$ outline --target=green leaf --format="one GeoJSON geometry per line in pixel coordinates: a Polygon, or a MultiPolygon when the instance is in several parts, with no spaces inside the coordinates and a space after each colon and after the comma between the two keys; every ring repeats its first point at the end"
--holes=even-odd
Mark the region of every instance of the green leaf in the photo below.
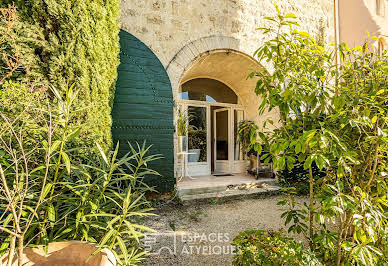
{"type": "Polygon", "coordinates": [[[302,163],[303,162],[306,160],[306,154],[302,153],[300,155],[299,153],[298,160],[298,161],[302,163]]]}
{"type": "Polygon", "coordinates": [[[112,237],[114,232],[116,232],[116,230],[112,229],[110,230],[106,233],[102,239],[99,244],[100,244],[101,247],[103,247],[107,242],[111,240],[112,237]]]}
{"type": "Polygon", "coordinates": [[[43,191],[42,195],[42,199],[46,199],[45,198],[51,189],[52,187],[52,183],[47,183],[44,188],[43,191]]]}
{"type": "Polygon", "coordinates": [[[67,169],[68,174],[70,174],[71,170],[71,166],[69,157],[68,156],[65,152],[62,152],[61,155],[62,155],[62,159],[67,169]]]}
{"type": "Polygon", "coordinates": [[[275,153],[277,151],[278,147],[278,143],[273,143],[270,147],[270,151],[271,153],[275,153]]]}
{"type": "Polygon", "coordinates": [[[301,152],[302,146],[300,142],[298,142],[297,144],[296,142],[295,149],[295,153],[298,154],[301,152]]]}
{"type": "Polygon", "coordinates": [[[289,13],[285,15],[285,18],[297,18],[297,16],[293,13],[289,13]]]}
{"type": "Polygon", "coordinates": [[[3,219],[2,222],[2,226],[5,227],[7,226],[12,219],[13,217],[14,216],[10,213],[6,218],[7,219],[3,219]]]}
{"type": "Polygon", "coordinates": [[[312,156],[310,155],[306,160],[304,164],[304,168],[305,170],[309,169],[310,166],[311,168],[312,160],[312,156]]]}
{"type": "Polygon", "coordinates": [[[279,161],[278,165],[280,169],[284,169],[285,165],[285,157],[283,156],[281,157],[280,157],[278,161],[279,161]]]}
{"type": "Polygon", "coordinates": [[[30,171],[30,174],[34,173],[43,169],[46,169],[46,166],[41,166],[37,167],[30,171]]]}
{"type": "Polygon", "coordinates": [[[0,254],[3,254],[8,249],[10,240],[10,235],[6,237],[0,247],[0,254]]]}
{"type": "Polygon", "coordinates": [[[79,135],[81,131],[81,127],[78,128],[71,133],[65,138],[69,141],[73,139],[79,135]]]}
{"type": "Polygon", "coordinates": [[[54,141],[50,148],[50,154],[51,154],[58,148],[61,143],[61,141],[57,140],[58,141],[54,141]]]}
{"type": "Polygon", "coordinates": [[[124,256],[125,262],[127,262],[128,256],[128,252],[125,244],[123,240],[120,236],[116,236],[116,239],[121,251],[124,256]]]}
{"type": "Polygon", "coordinates": [[[75,228],[73,227],[69,227],[67,228],[66,228],[62,231],[56,232],[58,233],[55,237],[54,239],[59,239],[64,235],[73,231],[75,231],[75,228]]]}
{"type": "Polygon", "coordinates": [[[308,131],[304,133],[305,143],[309,143],[310,141],[314,136],[316,132],[316,130],[314,129],[309,131],[308,131]]]}
{"type": "Polygon", "coordinates": [[[109,165],[108,160],[103,150],[99,144],[97,142],[96,144],[104,161],[107,165],[109,165]]]}
{"type": "Polygon", "coordinates": [[[278,202],[277,201],[277,205],[282,206],[286,205],[288,201],[287,200],[283,200],[278,202]]]}
{"type": "Polygon", "coordinates": [[[55,222],[55,210],[53,205],[51,203],[48,207],[48,218],[51,225],[52,226],[54,226],[55,222]]]}
{"type": "Polygon", "coordinates": [[[259,156],[262,152],[262,146],[258,143],[256,143],[255,146],[255,150],[259,156]]]}

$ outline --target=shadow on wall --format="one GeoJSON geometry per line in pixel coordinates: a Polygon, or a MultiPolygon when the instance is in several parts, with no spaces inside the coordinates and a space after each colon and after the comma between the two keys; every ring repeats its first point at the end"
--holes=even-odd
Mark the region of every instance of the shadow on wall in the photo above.
{"type": "Polygon", "coordinates": [[[377,24],[375,11],[372,6],[368,7],[365,2],[367,0],[340,0],[339,3],[339,10],[340,32],[340,41],[346,43],[349,47],[353,47],[364,44],[367,39],[367,30],[371,36],[377,36],[381,34],[381,27],[377,24]]]}

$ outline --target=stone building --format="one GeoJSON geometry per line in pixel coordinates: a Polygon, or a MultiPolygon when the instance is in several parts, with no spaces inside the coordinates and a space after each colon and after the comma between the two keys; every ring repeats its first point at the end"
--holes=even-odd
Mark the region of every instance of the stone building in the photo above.
{"type": "Polygon", "coordinates": [[[252,57],[254,51],[262,45],[266,37],[256,28],[266,26],[268,22],[263,18],[277,14],[273,4],[277,4],[283,13],[291,12],[296,15],[303,30],[315,36],[324,35],[326,43],[334,42],[335,8],[332,0],[283,0],[279,1],[255,0],[123,0],[121,4],[121,58],[114,105],[112,113],[113,121],[112,133],[115,140],[120,140],[122,153],[126,150],[126,141],[146,141],[154,146],[151,150],[165,157],[154,165],[162,176],[147,177],[148,182],[161,190],[172,190],[181,165],[186,162],[187,170],[183,175],[196,176],[209,176],[213,174],[237,174],[245,171],[246,162],[243,157],[236,136],[237,125],[242,120],[251,120],[260,126],[265,119],[270,118],[276,123],[279,117],[276,111],[259,116],[257,111],[260,100],[254,92],[256,80],[246,78],[253,70],[271,71],[270,66],[252,57]],[[179,153],[174,123],[178,109],[187,112],[191,115],[188,137],[189,154],[183,158],[179,153]]]}

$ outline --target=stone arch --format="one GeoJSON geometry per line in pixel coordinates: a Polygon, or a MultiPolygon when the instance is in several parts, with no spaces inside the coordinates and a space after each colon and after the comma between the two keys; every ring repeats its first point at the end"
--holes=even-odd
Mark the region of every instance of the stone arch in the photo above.
{"type": "Polygon", "coordinates": [[[170,79],[174,94],[179,86],[180,81],[182,77],[188,66],[203,54],[207,52],[217,50],[224,49],[228,50],[228,49],[237,51],[240,46],[240,41],[236,38],[225,36],[221,36],[211,35],[213,36],[208,36],[192,41],[181,48],[169,62],[166,67],[166,70],[170,78],[170,79]]]}
{"type": "Polygon", "coordinates": [[[272,118],[275,122],[280,115],[274,110],[270,113],[266,113],[259,117],[257,109],[261,101],[254,91],[256,84],[256,79],[247,79],[247,76],[253,71],[267,71],[258,61],[251,56],[243,52],[239,51],[239,40],[231,37],[219,36],[208,36],[191,42],[182,48],[167,65],[166,70],[170,78],[174,99],[178,99],[179,90],[181,85],[187,81],[199,78],[207,78],[217,80],[225,84],[235,92],[239,100],[239,104],[243,106],[246,112],[246,119],[252,120],[261,126],[263,119],[272,118]]]}

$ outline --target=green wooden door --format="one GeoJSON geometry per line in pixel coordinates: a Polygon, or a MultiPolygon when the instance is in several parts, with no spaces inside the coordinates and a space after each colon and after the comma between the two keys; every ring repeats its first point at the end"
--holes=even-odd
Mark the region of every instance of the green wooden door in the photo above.
{"type": "Polygon", "coordinates": [[[124,154],[129,151],[128,141],[132,144],[137,143],[142,144],[145,140],[148,145],[152,144],[151,153],[156,154],[161,154],[163,159],[155,161],[149,167],[159,172],[161,176],[146,176],[145,182],[160,191],[173,191],[175,182],[174,172],[173,137],[174,128],[173,123],[173,101],[172,90],[169,78],[162,64],[152,51],[143,43],[134,36],[123,30],[120,30],[120,64],[118,68],[118,75],[112,113],[113,124],[112,127],[112,134],[114,142],[120,141],[120,154],[124,154]]]}

